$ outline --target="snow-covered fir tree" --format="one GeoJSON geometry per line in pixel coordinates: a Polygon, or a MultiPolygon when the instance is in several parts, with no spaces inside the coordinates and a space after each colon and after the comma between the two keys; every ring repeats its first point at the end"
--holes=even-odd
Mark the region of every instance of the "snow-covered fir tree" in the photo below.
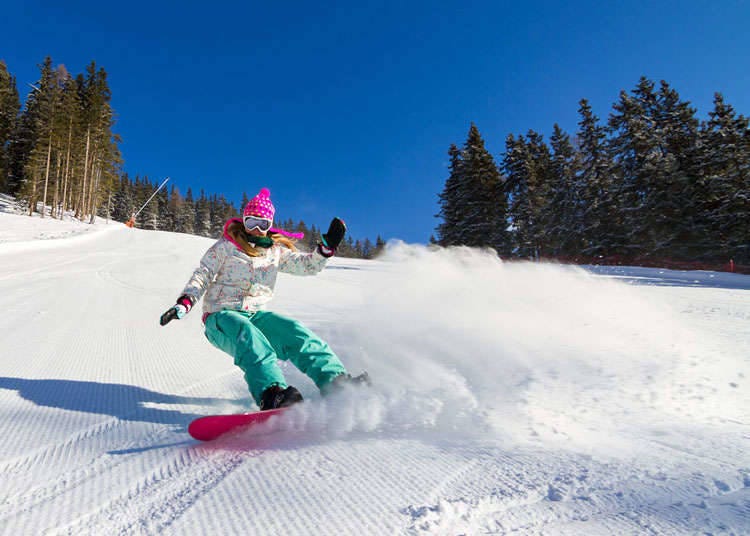
{"type": "Polygon", "coordinates": [[[181,198],[177,204],[176,209],[175,231],[181,233],[193,234],[194,232],[195,208],[192,193],[192,191],[189,187],[184,198],[181,198]]]}
{"type": "Polygon", "coordinates": [[[504,254],[509,250],[508,242],[505,198],[503,194],[503,181],[494,159],[487,150],[483,139],[476,125],[472,124],[462,151],[453,144],[449,150],[450,164],[450,174],[439,198],[441,209],[438,216],[443,218],[443,222],[437,227],[438,240],[441,245],[461,245],[477,247],[491,247],[504,254]]]}
{"type": "Polygon", "coordinates": [[[460,151],[455,144],[451,144],[448,152],[449,156],[449,174],[443,190],[439,195],[439,202],[440,210],[437,216],[443,220],[436,229],[438,243],[444,246],[461,245],[461,221],[462,207],[467,201],[463,187],[462,162],[460,151]]]}
{"type": "Polygon", "coordinates": [[[195,204],[196,208],[195,212],[194,233],[200,236],[210,237],[212,232],[211,223],[211,216],[209,202],[203,189],[201,191],[199,197],[195,204]]]}
{"type": "Polygon", "coordinates": [[[714,97],[714,108],[709,114],[709,119],[702,125],[700,133],[700,179],[697,209],[700,214],[703,231],[704,249],[710,251],[712,255],[728,257],[744,262],[750,262],[750,127],[748,118],[737,114],[732,106],[725,102],[722,94],[716,93],[714,97]]]}
{"type": "Polygon", "coordinates": [[[553,256],[571,256],[577,254],[582,248],[583,212],[582,189],[579,181],[578,164],[578,159],[569,135],[562,130],[559,125],[555,123],[550,141],[552,153],[550,164],[550,184],[549,202],[547,206],[547,245],[549,253],[553,256]]]}
{"type": "Polygon", "coordinates": [[[506,140],[506,150],[503,160],[502,167],[505,177],[508,200],[508,212],[512,227],[513,250],[516,255],[529,258],[537,258],[546,254],[549,214],[547,210],[551,185],[550,176],[551,154],[541,135],[530,129],[527,135],[516,138],[510,134],[506,140]]]}
{"type": "Polygon", "coordinates": [[[600,124],[589,103],[585,98],[579,102],[579,129],[577,135],[577,157],[580,167],[578,180],[581,190],[582,217],[581,228],[572,231],[579,232],[582,244],[580,252],[573,252],[573,255],[580,254],[591,256],[606,254],[612,250],[612,235],[619,234],[615,230],[616,220],[614,216],[615,209],[613,185],[611,172],[612,164],[607,144],[605,127],[600,124]]]}

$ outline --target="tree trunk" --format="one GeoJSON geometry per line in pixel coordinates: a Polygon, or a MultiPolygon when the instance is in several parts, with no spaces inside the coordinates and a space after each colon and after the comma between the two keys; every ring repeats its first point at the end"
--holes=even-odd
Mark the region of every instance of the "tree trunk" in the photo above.
{"type": "Polygon", "coordinates": [[[97,126],[94,136],[93,146],[91,149],[91,164],[89,170],[89,191],[87,196],[86,209],[86,214],[92,215],[92,219],[96,209],[93,206],[96,193],[95,191],[98,187],[98,179],[97,175],[101,172],[100,144],[101,134],[101,129],[97,126]]]}
{"type": "Polygon", "coordinates": [[[98,185],[100,181],[101,175],[101,166],[97,165],[94,175],[95,179],[92,180],[92,196],[90,200],[90,214],[91,214],[89,223],[93,224],[95,221],[96,213],[96,209],[95,205],[97,201],[96,196],[98,189],[98,185]]]}
{"type": "Polygon", "coordinates": [[[76,210],[76,215],[79,219],[82,215],[81,211],[85,211],[86,189],[87,183],[89,164],[90,133],[90,125],[87,129],[86,142],[86,146],[84,162],[84,168],[83,183],[81,193],[81,197],[79,202],[79,206],[76,210]]]}
{"type": "Polygon", "coordinates": [[[51,217],[55,218],[59,211],[60,189],[60,183],[62,163],[62,156],[60,152],[57,152],[56,158],[55,175],[55,186],[51,211],[51,217]]]}
{"type": "Polygon", "coordinates": [[[99,182],[95,180],[100,169],[99,154],[99,144],[96,140],[92,151],[90,172],[89,189],[85,205],[87,209],[85,213],[91,215],[94,211],[93,206],[94,192],[99,182]]]}
{"type": "MultiPolygon", "coordinates": [[[[36,203],[37,179],[39,171],[38,167],[36,166],[34,161],[34,168],[32,173],[30,174],[32,182],[32,187],[31,194],[29,197],[29,216],[32,216],[34,211],[36,207],[36,203]]],[[[33,160],[35,161],[38,159],[34,157],[33,160]]]]}
{"type": "Polygon", "coordinates": [[[69,175],[71,154],[72,142],[72,115],[69,121],[69,134],[67,147],[66,152],[66,160],[63,180],[63,184],[62,205],[60,208],[60,218],[62,219],[65,209],[66,201],[66,197],[68,186],[69,175]]]}
{"type": "Polygon", "coordinates": [[[112,191],[112,187],[110,186],[108,194],[107,209],[107,224],[111,218],[111,211],[112,191]]]}
{"type": "Polygon", "coordinates": [[[49,139],[47,157],[46,162],[45,177],[43,197],[42,204],[42,218],[44,218],[46,213],[46,208],[48,188],[50,165],[51,160],[52,140],[51,134],[49,139]]]}

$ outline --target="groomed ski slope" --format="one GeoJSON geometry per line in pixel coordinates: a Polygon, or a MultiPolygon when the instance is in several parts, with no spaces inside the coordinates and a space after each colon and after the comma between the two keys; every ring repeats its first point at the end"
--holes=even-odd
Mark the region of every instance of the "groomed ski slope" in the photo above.
{"type": "Polygon", "coordinates": [[[330,342],[352,372],[368,369],[376,386],[366,393],[321,401],[311,383],[288,365],[287,376],[309,401],[260,438],[238,435],[202,445],[190,439],[185,428],[194,416],[252,409],[241,372],[203,337],[199,313],[161,328],[157,318],[173,302],[211,240],[192,236],[128,229],[117,223],[90,226],[0,213],[0,534],[251,534],[255,535],[366,534],[749,534],[750,518],[750,275],[617,268],[589,269],[499,261],[486,253],[462,249],[432,252],[424,248],[394,244],[382,261],[335,259],[314,279],[281,275],[272,309],[301,319],[330,342]]]}

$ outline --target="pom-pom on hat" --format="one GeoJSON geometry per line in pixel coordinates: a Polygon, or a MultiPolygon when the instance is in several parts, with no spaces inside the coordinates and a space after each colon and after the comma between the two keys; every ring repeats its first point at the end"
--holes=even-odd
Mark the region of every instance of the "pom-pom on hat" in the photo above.
{"type": "Polygon", "coordinates": [[[258,194],[248,202],[243,211],[243,217],[250,215],[265,218],[272,220],[274,216],[275,210],[270,198],[270,191],[266,188],[262,188],[258,194]]]}

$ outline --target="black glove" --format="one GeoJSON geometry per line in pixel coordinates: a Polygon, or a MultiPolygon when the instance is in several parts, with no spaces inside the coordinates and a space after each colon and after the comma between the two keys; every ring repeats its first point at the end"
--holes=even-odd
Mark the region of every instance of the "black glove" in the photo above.
{"type": "Polygon", "coordinates": [[[336,217],[334,217],[331,222],[327,233],[323,234],[321,244],[319,244],[318,249],[321,254],[326,257],[330,257],[334,255],[336,250],[343,239],[346,231],[346,226],[344,221],[336,217]]]}
{"type": "Polygon", "coordinates": [[[194,297],[186,295],[182,295],[177,300],[176,304],[166,311],[160,318],[160,325],[163,326],[175,319],[181,319],[188,313],[196,301],[194,297]]]}

